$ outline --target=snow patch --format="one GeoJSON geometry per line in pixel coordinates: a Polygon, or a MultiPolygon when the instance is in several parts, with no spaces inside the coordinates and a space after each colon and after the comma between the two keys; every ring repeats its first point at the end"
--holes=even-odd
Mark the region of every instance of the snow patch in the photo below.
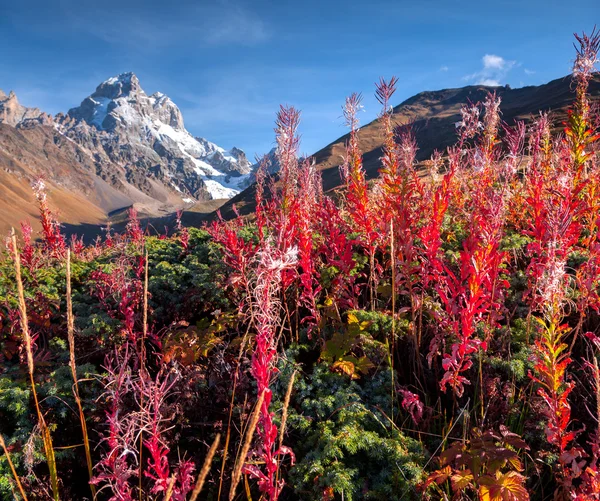
{"type": "Polygon", "coordinates": [[[94,98],[90,98],[95,106],[91,122],[99,129],[102,129],[102,124],[108,113],[108,107],[111,101],[111,99],[103,97],[98,97],[94,98]]]}

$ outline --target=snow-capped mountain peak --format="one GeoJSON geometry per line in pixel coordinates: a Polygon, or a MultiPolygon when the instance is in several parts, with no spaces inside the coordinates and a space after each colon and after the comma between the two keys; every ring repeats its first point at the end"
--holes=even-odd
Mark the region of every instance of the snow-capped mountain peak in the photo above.
{"type": "Polygon", "coordinates": [[[101,83],[91,95],[83,100],[80,106],[69,111],[67,115],[78,123],[86,123],[92,131],[91,135],[99,135],[101,144],[110,146],[109,152],[122,157],[122,150],[135,145],[135,159],[127,155],[127,160],[132,161],[139,172],[139,165],[160,164],[160,169],[153,168],[147,175],[162,175],[169,186],[184,198],[230,198],[242,190],[251,170],[251,165],[243,151],[234,147],[230,152],[203,138],[196,138],[185,129],[182,113],[173,101],[160,91],[148,96],[134,73],[122,73],[101,83]],[[121,146],[115,151],[115,143],[121,146]]]}

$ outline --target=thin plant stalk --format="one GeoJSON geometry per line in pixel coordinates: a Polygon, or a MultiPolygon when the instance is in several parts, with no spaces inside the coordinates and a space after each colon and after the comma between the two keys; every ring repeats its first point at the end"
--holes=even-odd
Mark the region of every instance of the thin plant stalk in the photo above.
{"type": "Polygon", "coordinates": [[[148,259],[148,251],[146,250],[145,254],[144,279],[143,302],[143,327],[141,343],[140,349],[141,359],[141,364],[142,370],[144,369],[146,360],[146,354],[145,343],[147,335],[148,327],[148,266],[149,268],[148,259]]]}
{"type": "Polygon", "coordinates": [[[50,432],[40,408],[34,378],[34,363],[32,347],[32,341],[28,326],[27,311],[25,300],[21,273],[20,258],[18,250],[16,236],[13,228],[11,236],[17,287],[21,327],[25,344],[29,375],[31,387],[43,441],[45,454],[49,470],[51,483],[52,494],[54,501],[59,501],[58,477],[57,473],[56,462],[50,432]]]}
{"type": "MultiPolygon", "coordinates": [[[[146,353],[145,348],[145,343],[147,334],[148,316],[148,253],[146,249],[145,255],[144,270],[143,308],[143,316],[142,337],[140,345],[140,377],[144,377],[146,353]]],[[[142,483],[143,477],[143,428],[140,432],[139,441],[139,464],[138,487],[138,491],[139,501],[142,501],[143,497],[142,483]]],[[[143,399],[143,395],[140,395],[140,406],[142,406],[143,399]]]]}
{"type": "MultiPolygon", "coordinates": [[[[232,420],[235,396],[239,375],[239,362],[241,359],[247,340],[250,328],[250,325],[245,333],[241,343],[237,360],[238,360],[234,377],[228,420],[227,431],[223,455],[221,467],[217,500],[221,500],[221,495],[224,477],[226,460],[227,460],[231,434],[231,422],[232,420]]],[[[250,324],[252,326],[252,319],[250,324]]]]}
{"type": "Polygon", "coordinates": [[[4,454],[7,459],[10,468],[19,491],[24,501],[28,501],[28,500],[13,463],[11,459],[4,440],[2,435],[0,433],[0,446],[2,447],[4,454]]]}
{"type": "MultiPolygon", "coordinates": [[[[282,447],[288,416],[289,405],[291,400],[291,395],[297,372],[297,370],[294,370],[291,376],[287,387],[282,410],[282,415],[280,428],[279,433],[279,449],[281,450],[282,447]]],[[[279,481],[280,463],[278,459],[276,479],[277,483],[279,481]]]]}
{"type": "Polygon", "coordinates": [[[280,428],[279,433],[279,448],[281,448],[283,443],[284,434],[286,426],[288,415],[288,411],[291,398],[291,395],[297,372],[298,371],[294,370],[290,378],[284,399],[284,403],[282,411],[282,416],[280,428]]]}
{"type": "Polygon", "coordinates": [[[262,392],[258,399],[246,432],[244,444],[233,472],[232,481],[229,496],[229,501],[233,501],[235,496],[235,492],[241,478],[243,466],[249,453],[253,438],[261,413],[261,409],[264,398],[264,392],[262,392]]]}
{"type": "Polygon", "coordinates": [[[189,501],[196,501],[196,500],[202,489],[211,467],[212,461],[217,450],[220,441],[221,435],[217,434],[210,449],[209,450],[204,462],[203,466],[198,476],[197,481],[193,490],[189,501]]]}
{"type": "Polygon", "coordinates": [[[173,492],[176,481],[176,476],[172,475],[171,479],[170,479],[168,487],[164,497],[164,501],[169,501],[172,497],[173,492]]]}
{"type": "MultiPolygon", "coordinates": [[[[87,426],[79,391],[76,367],[75,352],[74,325],[74,318],[72,306],[71,269],[71,253],[69,248],[67,251],[66,274],[66,291],[67,313],[67,327],[70,357],[69,363],[71,370],[74,383],[73,390],[78,409],[80,421],[82,429],[83,441],[85,451],[89,477],[91,481],[93,474],[93,466],[91,454],[87,426]]],[[[96,500],[96,488],[92,483],[89,484],[93,499],[96,500]]]]}

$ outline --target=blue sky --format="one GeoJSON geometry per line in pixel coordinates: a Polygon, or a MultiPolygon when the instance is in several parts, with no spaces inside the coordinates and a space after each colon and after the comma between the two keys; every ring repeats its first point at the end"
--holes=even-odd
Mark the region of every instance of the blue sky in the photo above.
{"type": "Polygon", "coordinates": [[[302,152],[309,155],[345,133],[340,116],[344,98],[354,91],[363,93],[365,110],[360,120],[365,123],[374,118],[379,110],[373,95],[375,80],[395,75],[400,79],[394,105],[419,92],[486,82],[517,86],[540,84],[567,74],[574,56],[572,32],[589,31],[600,21],[600,1],[529,0],[496,2],[445,0],[382,1],[244,0],[187,1],[73,0],[3,0],[0,18],[0,43],[4,50],[0,62],[0,89],[14,90],[23,104],[56,113],[77,105],[106,78],[127,71],[135,71],[147,93],[158,91],[168,94],[182,110],[187,129],[226,148],[238,145],[251,157],[268,151],[274,145],[273,124],[279,104],[291,104],[302,110],[302,152]]]}

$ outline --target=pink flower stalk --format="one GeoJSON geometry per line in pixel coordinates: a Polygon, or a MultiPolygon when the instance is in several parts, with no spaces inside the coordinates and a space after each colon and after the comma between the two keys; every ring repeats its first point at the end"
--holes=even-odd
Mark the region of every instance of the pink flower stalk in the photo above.
{"type": "Polygon", "coordinates": [[[517,172],[520,159],[522,155],[525,139],[526,127],[524,121],[518,121],[514,127],[508,127],[507,125],[503,125],[503,129],[505,133],[505,137],[504,142],[508,150],[503,163],[503,176],[508,180],[512,179],[517,172]]]}
{"type": "Polygon", "coordinates": [[[501,98],[496,96],[495,92],[487,95],[483,103],[483,107],[485,111],[483,122],[483,134],[481,148],[484,153],[485,161],[487,167],[491,167],[493,163],[497,160],[496,155],[498,142],[497,138],[500,122],[500,110],[501,98]]]}
{"type": "Polygon", "coordinates": [[[137,209],[132,206],[127,210],[128,218],[128,222],[126,226],[126,231],[127,235],[132,242],[138,246],[143,246],[144,240],[144,233],[141,227],[140,221],[139,221],[137,209]]]}
{"type": "Polygon", "coordinates": [[[574,34],[579,46],[575,45],[576,51],[576,57],[574,62],[572,71],[575,78],[579,85],[583,85],[586,87],[580,91],[587,93],[587,85],[594,72],[596,63],[599,63],[598,55],[600,48],[600,33],[595,27],[590,35],[583,33],[580,35],[574,34]]]}
{"type": "Polygon", "coordinates": [[[564,301],[566,275],[564,269],[568,256],[579,239],[581,228],[578,217],[582,209],[582,203],[579,196],[582,187],[568,171],[556,172],[550,179],[542,173],[534,172],[529,177],[529,196],[527,201],[533,216],[531,226],[524,232],[533,237],[534,241],[528,245],[527,250],[531,260],[527,270],[530,278],[529,296],[533,308],[554,312],[558,315],[564,301]]]}
{"type": "Polygon", "coordinates": [[[38,203],[40,214],[40,220],[42,225],[42,229],[44,245],[53,257],[63,257],[66,251],[66,243],[64,237],[61,232],[59,223],[50,209],[47,201],[46,186],[42,178],[39,178],[32,187],[38,203]]]}
{"type": "Polygon", "coordinates": [[[547,166],[551,143],[551,132],[550,128],[551,124],[549,117],[547,113],[541,113],[540,115],[530,128],[529,135],[529,153],[531,156],[531,168],[537,172],[539,172],[544,169],[544,166],[547,166]]]}
{"type": "Polygon", "coordinates": [[[176,213],[176,228],[179,233],[179,239],[184,250],[184,252],[188,250],[189,244],[189,232],[188,228],[183,226],[182,221],[183,210],[179,209],[176,213]]]}
{"type": "Polygon", "coordinates": [[[356,242],[348,238],[350,231],[349,225],[343,217],[338,206],[327,196],[319,209],[321,213],[318,217],[319,225],[319,233],[326,236],[318,251],[324,267],[335,267],[338,271],[332,281],[328,296],[336,305],[345,309],[354,309],[358,307],[359,288],[356,284],[356,277],[352,272],[357,264],[354,258],[354,246],[356,242]]]}
{"type": "Polygon", "coordinates": [[[598,54],[600,50],[600,33],[595,27],[591,34],[574,35],[580,47],[576,46],[577,55],[573,67],[573,77],[576,83],[576,100],[572,109],[570,109],[565,129],[565,141],[569,147],[569,152],[575,168],[579,175],[583,174],[587,176],[594,151],[594,145],[600,138],[594,129],[592,112],[588,95],[589,82],[592,77],[595,65],[598,61],[598,54]]]}
{"type": "Polygon", "coordinates": [[[426,287],[435,282],[443,271],[443,264],[441,258],[442,241],[441,236],[443,221],[449,206],[452,183],[455,171],[453,165],[444,176],[441,183],[433,187],[427,199],[429,206],[425,205],[424,208],[426,214],[425,223],[419,230],[419,237],[422,243],[423,249],[421,256],[421,274],[423,286],[426,287]]]}
{"type": "Polygon", "coordinates": [[[275,132],[276,134],[277,148],[276,153],[280,166],[280,178],[282,182],[281,205],[282,210],[286,212],[290,204],[296,193],[298,176],[298,158],[299,138],[297,134],[297,130],[300,122],[300,112],[293,107],[287,107],[281,106],[277,115],[275,132]]]}
{"type": "MultiPolygon", "coordinates": [[[[121,260],[110,273],[98,270],[93,271],[90,276],[90,281],[93,285],[91,293],[100,300],[103,308],[111,317],[119,319],[123,324],[123,333],[126,338],[133,342],[137,340],[136,320],[138,311],[143,299],[143,284],[139,278],[133,279],[127,276],[131,265],[125,260],[121,260]]],[[[144,266],[143,262],[144,258],[137,262],[137,276],[140,277],[144,266]]]]}
{"type": "Polygon", "coordinates": [[[370,197],[362,160],[362,155],[358,142],[358,120],[357,113],[362,107],[362,96],[355,93],[347,98],[343,111],[347,126],[350,127],[350,138],[346,148],[346,156],[344,162],[340,168],[340,173],[346,185],[345,201],[347,210],[350,216],[355,230],[361,233],[361,241],[369,255],[374,254],[376,247],[376,241],[380,238],[376,226],[376,220],[374,208],[370,197]]]}
{"type": "Polygon", "coordinates": [[[128,365],[129,357],[127,346],[122,356],[117,353],[112,357],[107,357],[106,368],[108,373],[104,396],[110,401],[108,410],[106,412],[106,421],[108,425],[108,432],[103,441],[107,447],[105,455],[95,467],[97,475],[91,480],[91,484],[107,486],[112,494],[108,501],[135,501],[133,490],[130,480],[137,475],[137,463],[139,455],[135,438],[136,432],[135,420],[123,410],[122,403],[127,394],[131,393],[132,377],[131,370],[128,365]]]}
{"type": "Polygon", "coordinates": [[[313,243],[315,221],[321,201],[322,191],[321,178],[315,167],[314,162],[306,160],[303,164],[299,174],[299,185],[298,200],[295,206],[297,222],[296,226],[300,271],[299,275],[301,288],[300,301],[309,311],[311,315],[305,315],[301,321],[311,323],[311,329],[319,322],[320,314],[317,308],[317,303],[316,299],[321,289],[318,279],[319,275],[315,265],[316,252],[313,243]]]}
{"type": "Polygon", "coordinates": [[[267,211],[264,192],[268,166],[270,162],[268,156],[264,155],[258,162],[259,165],[255,175],[256,176],[255,203],[256,207],[255,212],[259,238],[261,242],[265,235],[266,217],[265,211],[267,211]]]}
{"type": "Polygon", "coordinates": [[[420,271],[417,261],[418,250],[415,244],[424,208],[425,192],[425,186],[421,181],[415,167],[417,147],[411,124],[396,127],[394,134],[396,145],[389,151],[387,145],[384,151],[383,165],[396,165],[398,170],[395,177],[384,172],[382,187],[383,191],[383,201],[381,223],[389,234],[393,227],[394,257],[394,263],[398,268],[391,271],[398,276],[395,283],[397,290],[407,290],[413,306],[413,314],[415,313],[417,302],[415,286],[419,279],[420,271]]]}
{"type": "Polygon", "coordinates": [[[105,243],[106,247],[110,249],[110,248],[114,247],[115,243],[113,238],[112,229],[110,221],[109,220],[106,227],[102,229],[106,232],[105,243]]]}
{"type": "Polygon", "coordinates": [[[276,480],[276,474],[279,457],[288,454],[293,455],[288,447],[275,450],[277,439],[277,428],[273,422],[273,414],[269,411],[272,395],[270,383],[275,371],[276,352],[275,339],[276,328],[279,321],[279,303],[277,298],[283,273],[297,264],[297,250],[293,248],[284,253],[267,243],[257,256],[258,264],[253,292],[253,316],[257,330],[255,350],[253,354],[251,371],[257,383],[258,394],[264,394],[257,431],[262,443],[257,448],[260,459],[264,462],[264,471],[255,465],[246,465],[243,470],[257,480],[260,491],[264,493],[270,501],[276,501],[284,484],[283,480],[276,480]]]}
{"type": "Polygon", "coordinates": [[[79,237],[76,237],[78,236],[74,234],[72,235],[71,236],[71,240],[70,247],[72,252],[76,257],[80,257],[83,253],[84,252],[86,247],[84,242],[83,240],[83,236],[79,237]]]}
{"type": "MultiPolygon", "coordinates": [[[[164,434],[168,429],[167,423],[172,419],[166,415],[167,405],[166,400],[177,382],[178,376],[173,377],[160,371],[154,380],[143,376],[138,381],[139,387],[137,392],[140,405],[139,412],[144,432],[148,438],[144,440],[144,444],[149,453],[148,462],[148,469],[143,473],[154,482],[150,492],[154,494],[164,494],[169,488],[172,478],[168,457],[170,451],[164,434]]],[[[171,497],[175,501],[186,501],[187,495],[193,488],[193,474],[195,467],[191,461],[181,460],[175,472],[175,480],[171,497]]]]}
{"type": "Polygon", "coordinates": [[[395,91],[397,80],[394,76],[389,82],[382,80],[377,84],[376,97],[383,107],[380,114],[384,138],[382,162],[378,184],[378,201],[377,220],[380,231],[389,250],[393,265],[391,272],[395,289],[394,294],[398,291],[404,291],[410,300],[413,325],[419,302],[416,292],[416,285],[419,280],[419,268],[415,241],[422,212],[422,205],[425,189],[415,169],[416,154],[418,149],[411,124],[395,126],[392,119],[393,109],[389,104],[391,98],[395,91]]]}
{"type": "MultiPolygon", "coordinates": [[[[247,241],[238,234],[243,224],[242,220],[239,218],[229,222],[226,222],[220,219],[205,228],[217,244],[220,244],[223,255],[224,262],[230,270],[228,280],[230,286],[235,290],[241,291],[249,295],[250,293],[249,278],[249,266],[259,247],[252,240],[247,241]]],[[[240,304],[240,310],[243,309],[243,304],[240,304]]]]}
{"type": "Polygon", "coordinates": [[[459,140],[458,145],[460,149],[466,141],[476,136],[484,127],[480,119],[481,110],[478,104],[469,103],[461,108],[461,112],[462,120],[456,123],[456,127],[459,132],[459,140]]]}
{"type": "Polygon", "coordinates": [[[391,200],[403,182],[402,176],[407,172],[401,168],[407,166],[402,166],[395,135],[395,128],[392,119],[393,109],[390,104],[390,100],[395,92],[398,79],[393,76],[388,83],[383,78],[376,85],[376,98],[382,106],[380,117],[382,124],[384,138],[383,147],[382,167],[380,170],[380,180],[379,184],[382,189],[385,200],[393,202],[396,200],[391,200]]]}
{"type": "Polygon", "coordinates": [[[22,265],[31,271],[31,270],[36,268],[40,258],[36,258],[35,248],[32,241],[32,235],[33,231],[31,226],[28,221],[26,222],[21,222],[21,227],[23,239],[24,243],[22,248],[20,257],[22,265]]]}
{"type": "Polygon", "coordinates": [[[505,258],[505,253],[499,250],[502,233],[501,219],[494,221],[484,212],[473,214],[470,233],[463,245],[460,257],[460,275],[455,275],[453,271],[444,265],[445,273],[444,280],[439,283],[437,290],[448,316],[447,326],[456,339],[449,354],[445,354],[442,364],[445,373],[440,382],[441,389],[445,391],[449,385],[458,397],[463,395],[465,384],[470,384],[469,380],[462,374],[472,367],[471,355],[479,349],[487,350],[487,342],[475,337],[477,323],[485,321],[493,327],[498,319],[503,291],[509,284],[499,279],[500,267],[505,258]]]}

